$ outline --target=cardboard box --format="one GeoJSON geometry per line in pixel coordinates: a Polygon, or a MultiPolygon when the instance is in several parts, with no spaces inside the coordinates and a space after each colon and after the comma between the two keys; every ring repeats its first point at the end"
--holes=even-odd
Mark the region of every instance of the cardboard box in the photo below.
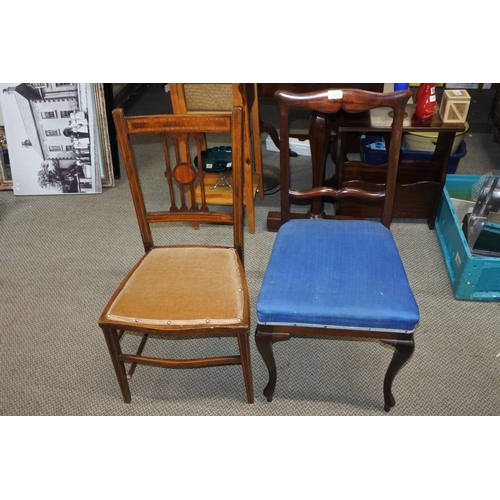
{"type": "Polygon", "coordinates": [[[445,87],[448,89],[470,89],[474,90],[479,88],[479,83],[446,83],[445,87]]]}
{"type": "Polygon", "coordinates": [[[445,87],[448,88],[465,89],[469,89],[473,90],[477,89],[482,90],[486,90],[491,89],[493,84],[491,83],[446,83],[445,87]]]}
{"type": "MultiPolygon", "coordinates": [[[[289,139],[289,146],[290,150],[296,153],[300,156],[311,156],[309,139],[301,140],[297,138],[291,137],[289,139]]],[[[279,152],[279,149],[275,145],[270,136],[266,137],[266,150],[274,152],[279,152]]]]}
{"type": "Polygon", "coordinates": [[[440,117],[443,122],[454,123],[465,123],[470,105],[471,98],[468,92],[463,89],[457,89],[455,90],[444,90],[439,110],[440,117]]]}

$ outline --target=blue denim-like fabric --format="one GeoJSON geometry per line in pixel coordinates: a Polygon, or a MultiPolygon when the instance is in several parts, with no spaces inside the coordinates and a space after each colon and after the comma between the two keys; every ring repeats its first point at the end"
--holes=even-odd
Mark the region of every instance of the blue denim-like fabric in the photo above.
{"type": "Polygon", "coordinates": [[[379,329],[412,332],[419,320],[419,311],[391,232],[379,222],[356,220],[292,220],[283,225],[278,232],[257,301],[257,314],[259,323],[297,324],[366,329],[379,329]]]}

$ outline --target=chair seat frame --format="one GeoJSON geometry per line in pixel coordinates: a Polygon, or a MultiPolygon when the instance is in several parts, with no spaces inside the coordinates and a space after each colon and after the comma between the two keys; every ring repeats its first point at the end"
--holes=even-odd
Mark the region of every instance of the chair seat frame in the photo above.
{"type": "Polygon", "coordinates": [[[413,333],[382,332],[372,330],[336,329],[281,325],[269,325],[258,323],[255,335],[256,346],[267,368],[269,377],[268,382],[263,392],[268,402],[272,402],[277,382],[277,371],[273,348],[273,344],[278,341],[289,340],[292,336],[303,337],[336,337],[366,339],[376,339],[395,348],[393,356],[386,372],[383,385],[384,403],[384,410],[389,411],[395,404],[395,399],[392,392],[392,384],[401,367],[411,358],[415,348],[414,337],[413,333]]]}

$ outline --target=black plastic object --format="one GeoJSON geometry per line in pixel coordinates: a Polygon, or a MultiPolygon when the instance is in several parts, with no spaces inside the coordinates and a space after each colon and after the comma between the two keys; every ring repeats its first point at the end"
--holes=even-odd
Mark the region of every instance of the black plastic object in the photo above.
{"type": "MultiPolygon", "coordinates": [[[[231,146],[215,146],[217,147],[210,148],[201,152],[202,168],[204,172],[221,173],[232,169],[232,151],[231,146]]],[[[197,168],[198,166],[198,158],[195,156],[194,163],[197,168]]]]}

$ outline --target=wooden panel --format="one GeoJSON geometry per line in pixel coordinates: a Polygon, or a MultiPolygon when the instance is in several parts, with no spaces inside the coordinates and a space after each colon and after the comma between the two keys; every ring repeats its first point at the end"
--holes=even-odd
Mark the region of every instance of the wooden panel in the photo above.
{"type": "Polygon", "coordinates": [[[500,86],[497,88],[488,120],[489,123],[492,129],[492,132],[498,142],[500,142],[500,86]]]}
{"type": "MultiPolygon", "coordinates": [[[[440,182],[441,166],[434,162],[415,162],[400,165],[398,173],[393,217],[426,218],[430,216],[435,205],[436,198],[441,192],[440,182]]],[[[386,169],[384,165],[372,165],[360,162],[350,162],[343,165],[343,183],[358,179],[363,179],[363,181],[378,184],[384,184],[386,169]]],[[[337,214],[364,217],[379,217],[382,209],[378,206],[348,202],[344,202],[337,208],[337,214]]]]}
{"type": "MultiPolygon", "coordinates": [[[[421,182],[414,184],[397,184],[393,212],[393,217],[398,218],[420,218],[427,219],[432,212],[436,197],[442,192],[439,183],[421,182]]],[[[381,207],[367,204],[363,205],[349,202],[345,202],[340,205],[337,210],[337,214],[342,216],[346,215],[356,217],[381,217],[381,207]]]]}
{"type": "MultiPolygon", "coordinates": [[[[218,185],[215,189],[214,187],[220,178],[220,174],[206,174],[204,178],[205,184],[205,188],[206,202],[210,205],[232,205],[232,188],[228,186],[218,185]]],[[[260,177],[258,174],[253,174],[253,197],[256,194],[260,177]]],[[[196,190],[196,202],[201,204],[201,195],[199,185],[196,190]]],[[[230,184],[232,180],[232,177],[230,173],[226,176],[230,184]]],[[[247,205],[247,201],[244,193],[244,204],[247,205]]]]}

